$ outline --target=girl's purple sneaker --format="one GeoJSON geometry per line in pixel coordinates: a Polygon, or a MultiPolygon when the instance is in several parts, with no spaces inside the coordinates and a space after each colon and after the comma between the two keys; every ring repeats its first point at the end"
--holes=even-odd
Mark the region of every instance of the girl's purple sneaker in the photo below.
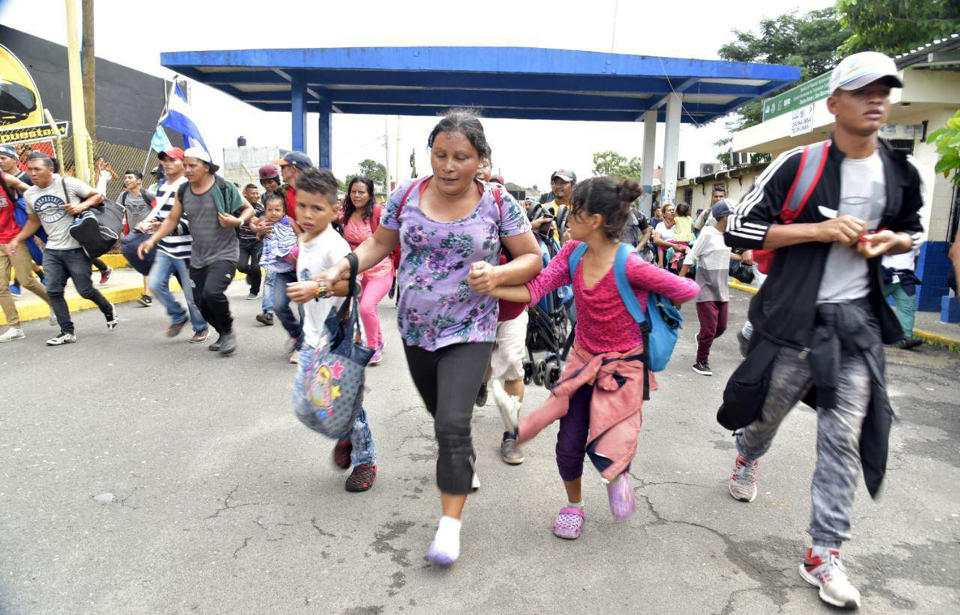
{"type": "Polygon", "coordinates": [[[610,508],[614,518],[620,521],[624,521],[630,518],[634,513],[636,509],[635,495],[630,485],[629,478],[626,472],[623,472],[612,481],[607,484],[608,496],[610,508]]]}

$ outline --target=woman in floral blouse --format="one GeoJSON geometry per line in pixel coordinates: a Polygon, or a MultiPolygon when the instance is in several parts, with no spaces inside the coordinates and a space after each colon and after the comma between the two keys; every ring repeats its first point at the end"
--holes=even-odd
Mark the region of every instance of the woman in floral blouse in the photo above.
{"type": "MultiPolygon", "coordinates": [[[[475,458],[470,431],[474,398],[488,364],[495,336],[498,313],[497,299],[480,294],[500,284],[519,285],[534,277],[541,269],[540,254],[524,211],[507,192],[475,179],[481,160],[491,155],[481,123],[471,113],[454,111],[442,119],[428,137],[433,175],[400,185],[385,204],[379,228],[355,250],[361,271],[379,264],[400,243],[402,257],[397,273],[400,292],[398,321],[412,378],[434,421],[438,444],[437,477],[443,512],[436,535],[428,550],[428,558],[438,565],[449,565],[459,557],[460,518],[467,494],[478,486],[474,470],[475,458]],[[494,265],[482,274],[471,276],[471,264],[482,261],[494,265]],[[501,248],[513,256],[505,265],[498,265],[501,248]]],[[[331,284],[350,274],[346,259],[316,277],[331,284]]]]}

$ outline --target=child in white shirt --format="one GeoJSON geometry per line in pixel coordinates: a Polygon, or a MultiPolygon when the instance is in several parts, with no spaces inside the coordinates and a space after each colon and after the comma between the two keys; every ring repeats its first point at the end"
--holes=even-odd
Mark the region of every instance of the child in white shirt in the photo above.
{"type": "MultiPolygon", "coordinates": [[[[351,252],[349,245],[330,224],[337,219],[339,212],[337,194],[338,184],[332,172],[311,167],[301,171],[297,179],[297,221],[301,229],[297,267],[297,281],[286,284],[288,298],[303,306],[303,343],[300,356],[294,396],[297,416],[305,425],[315,430],[313,409],[299,403],[303,398],[305,372],[313,354],[329,345],[329,333],[324,323],[332,310],[338,310],[349,290],[348,281],[339,282],[331,289],[311,280],[313,276],[329,268],[351,252]]],[[[333,462],[343,470],[353,465],[353,471],[346,481],[345,488],[349,491],[365,491],[372,487],[377,471],[374,443],[365,412],[362,408],[349,436],[338,441],[333,452],[333,462]]]]}

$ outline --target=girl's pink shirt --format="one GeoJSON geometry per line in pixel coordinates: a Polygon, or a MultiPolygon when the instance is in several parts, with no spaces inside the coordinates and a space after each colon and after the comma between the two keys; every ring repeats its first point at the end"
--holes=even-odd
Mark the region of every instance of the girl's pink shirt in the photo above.
{"type": "MultiPolygon", "coordinates": [[[[572,282],[577,315],[576,338],[585,349],[594,354],[609,352],[624,352],[642,344],[642,338],[639,328],[624,305],[616,286],[613,267],[590,289],[584,286],[582,261],[572,281],[569,269],[569,255],[580,242],[573,240],[567,242],[558,254],[540,274],[526,284],[531,296],[530,306],[534,305],[545,295],[572,282]]],[[[626,270],[628,280],[645,312],[647,307],[648,291],[654,291],[677,303],[689,302],[698,295],[700,288],[693,280],[680,277],[668,271],[660,269],[634,254],[628,260],[626,270]]]]}

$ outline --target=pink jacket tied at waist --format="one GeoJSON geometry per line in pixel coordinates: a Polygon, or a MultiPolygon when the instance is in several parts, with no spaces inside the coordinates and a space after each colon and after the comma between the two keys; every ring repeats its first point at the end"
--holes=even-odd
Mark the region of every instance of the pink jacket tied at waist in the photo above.
{"type": "MultiPolygon", "coordinates": [[[[607,458],[613,463],[601,473],[605,479],[611,480],[627,469],[635,456],[640,429],[642,424],[643,380],[644,366],[639,358],[642,353],[642,345],[625,352],[610,352],[594,355],[583,349],[577,339],[573,346],[562,377],[544,404],[520,422],[518,444],[529,441],[550,424],[567,414],[571,397],[583,385],[594,385],[591,401],[588,446],[594,454],[607,458]],[[618,384],[615,374],[623,378],[623,385],[618,384]]],[[[649,376],[651,390],[657,389],[652,371],[649,376]]]]}

